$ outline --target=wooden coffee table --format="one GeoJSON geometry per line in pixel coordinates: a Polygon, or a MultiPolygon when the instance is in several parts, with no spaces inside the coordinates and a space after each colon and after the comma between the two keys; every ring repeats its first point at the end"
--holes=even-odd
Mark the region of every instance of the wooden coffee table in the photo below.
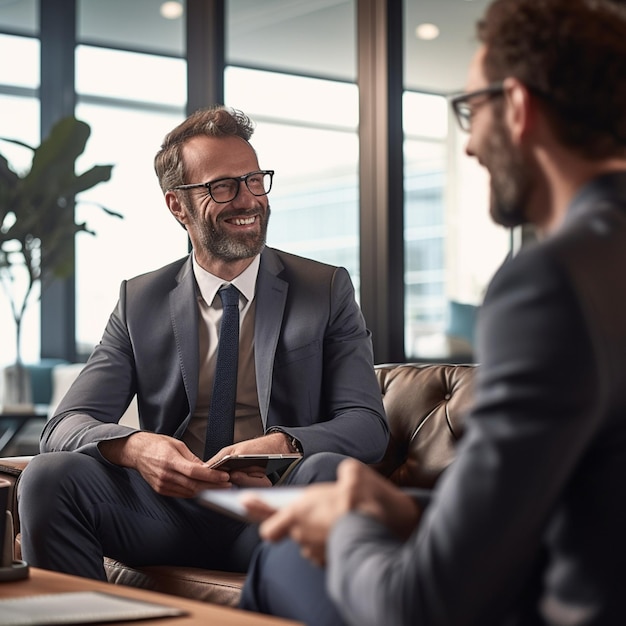
{"type": "Polygon", "coordinates": [[[170,595],[119,585],[102,582],[35,568],[31,568],[29,577],[23,581],[0,582],[0,598],[4,598],[78,591],[101,591],[120,596],[162,604],[183,609],[189,614],[178,617],[166,617],[150,620],[115,622],[111,626],[119,625],[138,626],[145,624],[153,624],[161,626],[188,626],[192,625],[215,626],[303,626],[298,622],[263,615],[170,595]]]}

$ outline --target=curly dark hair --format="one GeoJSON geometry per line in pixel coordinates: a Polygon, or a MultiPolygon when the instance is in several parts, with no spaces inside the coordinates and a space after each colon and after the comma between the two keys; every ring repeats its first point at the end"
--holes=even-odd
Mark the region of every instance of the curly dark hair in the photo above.
{"type": "Polygon", "coordinates": [[[185,142],[192,137],[203,135],[214,137],[239,136],[248,142],[254,131],[254,124],[250,118],[242,112],[238,110],[219,105],[212,107],[198,110],[167,134],[154,160],[154,167],[163,193],[174,187],[185,183],[185,175],[182,148],[185,142]]]}
{"type": "Polygon", "coordinates": [[[555,134],[563,144],[593,159],[626,155],[626,17],[624,4],[607,0],[494,0],[477,26],[478,39],[486,46],[485,71],[490,81],[499,81],[511,76],[521,81],[543,102],[552,122],[555,134]]]}

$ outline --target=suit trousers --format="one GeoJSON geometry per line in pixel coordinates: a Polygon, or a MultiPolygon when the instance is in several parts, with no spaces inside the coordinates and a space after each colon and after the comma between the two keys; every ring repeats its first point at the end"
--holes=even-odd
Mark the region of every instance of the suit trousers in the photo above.
{"type": "Polygon", "coordinates": [[[254,556],[242,593],[239,608],[258,613],[264,613],[299,621],[308,626],[341,626],[345,623],[326,590],[326,577],[324,569],[313,564],[301,555],[300,546],[288,538],[276,544],[261,543],[254,556]]]}
{"type": "MultiPolygon", "coordinates": [[[[21,524],[23,558],[33,566],[101,580],[106,580],[102,557],[108,556],[133,567],[153,565],[172,565],[245,572],[255,549],[260,542],[256,525],[247,524],[202,507],[195,500],[166,497],[157,494],[137,472],[76,452],[51,452],[35,456],[22,474],[18,487],[19,513],[21,524]]],[[[283,484],[304,484],[335,479],[337,465],[345,457],[331,453],[316,454],[314,463],[301,463],[286,478],[283,484]]]]}

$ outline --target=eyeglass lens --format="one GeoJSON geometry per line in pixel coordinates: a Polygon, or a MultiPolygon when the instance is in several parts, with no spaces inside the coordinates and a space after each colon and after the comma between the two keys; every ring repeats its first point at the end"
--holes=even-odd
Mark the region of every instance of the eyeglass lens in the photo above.
{"type": "Polygon", "coordinates": [[[462,130],[468,131],[471,126],[471,121],[472,111],[471,107],[468,103],[464,102],[458,102],[454,108],[458,122],[462,130]]]}
{"type": "MultiPolygon", "coordinates": [[[[232,200],[237,196],[242,178],[226,178],[214,182],[210,184],[210,193],[213,199],[217,202],[228,202],[232,200]]],[[[272,177],[270,173],[264,172],[256,172],[246,176],[243,180],[247,188],[253,195],[258,196],[266,195],[270,191],[272,182],[272,177]]]]}

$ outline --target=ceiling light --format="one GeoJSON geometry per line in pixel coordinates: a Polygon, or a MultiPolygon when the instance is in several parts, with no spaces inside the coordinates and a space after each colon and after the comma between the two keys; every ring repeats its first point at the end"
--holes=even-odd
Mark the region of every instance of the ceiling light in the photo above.
{"type": "Polygon", "coordinates": [[[175,19],[180,18],[183,13],[183,7],[181,3],[176,1],[167,1],[162,4],[160,8],[160,12],[162,16],[167,19],[175,19]]]}
{"type": "Polygon", "coordinates": [[[418,25],[415,31],[416,35],[419,39],[426,40],[431,40],[436,39],[439,35],[439,28],[435,24],[429,23],[423,23],[418,25]]]}

